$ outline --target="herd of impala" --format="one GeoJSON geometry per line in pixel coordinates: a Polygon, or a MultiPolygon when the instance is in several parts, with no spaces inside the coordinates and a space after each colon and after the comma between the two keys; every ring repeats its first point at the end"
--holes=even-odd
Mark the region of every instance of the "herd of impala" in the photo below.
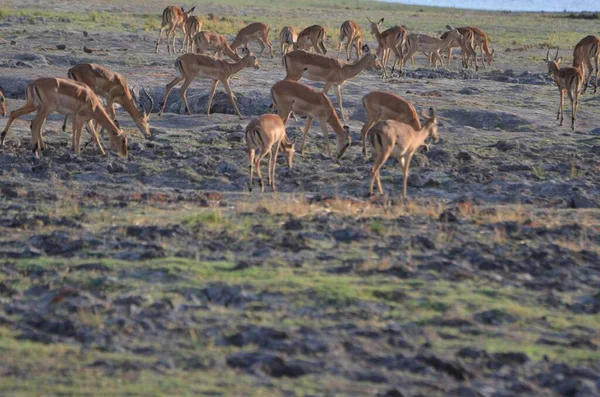
{"type": "MultiPolygon", "coordinates": [[[[335,86],[341,118],[345,120],[341,91],[341,85],[368,67],[383,69],[383,77],[387,76],[387,67],[391,54],[395,56],[391,71],[404,66],[409,59],[413,65],[415,52],[425,53],[431,66],[443,65],[442,51],[447,51],[447,66],[451,61],[453,48],[461,47],[463,67],[468,68],[472,63],[478,70],[477,47],[480,51],[482,64],[491,66],[494,55],[485,32],[475,27],[453,28],[447,24],[447,31],[440,37],[409,33],[404,27],[396,26],[382,31],[383,18],[376,22],[367,19],[378,47],[374,54],[365,43],[362,29],[355,21],[345,21],[340,28],[338,56],[345,44],[346,63],[328,56],[325,45],[326,31],[321,25],[311,25],[299,33],[291,26],[283,27],[279,35],[282,60],[286,73],[285,79],[271,86],[271,99],[279,115],[266,114],[252,120],[246,128],[245,134],[250,164],[249,190],[253,185],[253,173],[256,168],[261,191],[265,188],[260,170],[261,160],[268,155],[268,183],[275,191],[275,163],[280,148],[287,156],[288,166],[292,166],[294,147],[286,135],[285,125],[290,115],[302,114],[307,118],[302,137],[301,152],[313,120],[319,119],[329,156],[337,163],[351,143],[349,127],[343,124],[327,94],[331,87],[335,86]],[[319,91],[299,82],[302,78],[325,83],[323,90],[319,91]],[[331,153],[327,125],[331,126],[336,136],[336,155],[331,153]],[[356,62],[350,63],[352,50],[356,50],[356,62]]],[[[98,126],[107,131],[112,148],[125,157],[128,152],[127,138],[115,119],[114,103],[120,104],[146,138],[151,138],[148,119],[154,107],[152,97],[143,89],[142,93],[148,97],[151,109],[145,110],[131,92],[123,76],[97,64],[79,64],[69,70],[66,78],[40,78],[27,85],[25,106],[13,111],[0,137],[0,147],[4,145],[10,126],[16,118],[37,111],[31,125],[33,151],[36,156],[45,148],[41,126],[51,113],[57,112],[65,116],[63,131],[66,127],[68,117],[72,117],[72,149],[79,155],[82,129],[84,125],[101,153],[105,153],[96,131],[98,126]],[[106,100],[105,108],[98,96],[106,100]]],[[[185,93],[195,78],[211,78],[212,84],[207,109],[208,117],[218,82],[222,83],[238,116],[242,117],[229,84],[229,78],[247,67],[259,68],[257,58],[247,47],[249,42],[256,41],[261,47],[260,58],[267,46],[273,58],[273,47],[269,38],[270,26],[259,22],[252,23],[240,30],[230,45],[224,35],[213,32],[202,31],[202,19],[192,15],[195,7],[185,11],[182,7],[170,6],[164,10],[156,49],[158,53],[161,36],[166,32],[167,52],[175,54],[175,37],[178,29],[183,31],[183,39],[180,51],[192,51],[178,57],[175,63],[176,76],[166,87],[159,115],[164,111],[169,93],[178,84],[183,81],[179,94],[185,106],[186,113],[191,114],[185,93]],[[228,56],[233,62],[221,60],[222,55],[228,56]],[[209,50],[214,56],[205,55],[209,50]]],[[[429,114],[423,113],[423,125],[414,107],[410,102],[390,92],[373,91],[361,98],[368,118],[361,130],[363,156],[367,157],[366,142],[370,143],[373,153],[370,187],[371,195],[376,181],[379,193],[383,194],[379,170],[390,156],[397,158],[403,169],[403,197],[406,197],[408,171],[413,154],[431,138],[438,141],[436,112],[431,108],[429,114]]],[[[557,116],[562,126],[565,91],[569,97],[572,107],[571,126],[573,130],[579,95],[585,92],[595,69],[594,94],[597,89],[600,54],[600,38],[591,35],[582,39],[575,47],[573,66],[560,68],[558,53],[551,59],[549,50],[544,60],[560,91],[560,105],[557,116]]],[[[0,86],[0,114],[6,115],[6,99],[0,86]]]]}

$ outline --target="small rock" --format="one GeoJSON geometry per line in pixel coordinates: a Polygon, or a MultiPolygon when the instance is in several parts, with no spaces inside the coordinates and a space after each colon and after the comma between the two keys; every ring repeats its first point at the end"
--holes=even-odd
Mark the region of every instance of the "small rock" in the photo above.
{"type": "Polygon", "coordinates": [[[59,50],[64,50],[66,49],[66,45],[62,44],[58,44],[57,46],[56,44],[56,48],[59,50]]]}
{"type": "Polygon", "coordinates": [[[587,197],[580,192],[576,192],[569,200],[569,206],[576,209],[585,208],[600,208],[599,203],[587,197]]]}
{"type": "Polygon", "coordinates": [[[290,216],[290,218],[284,223],[283,228],[286,230],[290,231],[294,231],[303,230],[304,228],[302,223],[296,218],[292,216],[290,216]]]}
{"type": "Polygon", "coordinates": [[[440,214],[439,219],[438,217],[439,222],[451,223],[455,223],[458,222],[458,217],[451,210],[447,209],[440,214]]]}
{"type": "Polygon", "coordinates": [[[10,43],[10,45],[15,45],[18,43],[14,40],[11,40],[10,43]]]}
{"type": "Polygon", "coordinates": [[[479,322],[488,325],[495,325],[493,326],[501,325],[507,323],[512,323],[518,320],[515,317],[501,310],[497,309],[481,312],[474,315],[474,319],[479,322]]]}
{"type": "Polygon", "coordinates": [[[82,32],[84,37],[88,37],[89,33],[86,31],[84,31],[82,32]]]}
{"type": "Polygon", "coordinates": [[[91,53],[89,54],[93,53],[94,50],[91,49],[85,46],[84,45],[83,51],[86,53],[91,53]]]}

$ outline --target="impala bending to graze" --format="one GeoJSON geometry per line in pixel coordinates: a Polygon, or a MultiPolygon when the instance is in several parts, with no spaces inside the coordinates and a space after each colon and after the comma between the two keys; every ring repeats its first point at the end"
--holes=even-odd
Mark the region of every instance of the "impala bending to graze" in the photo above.
{"type": "Polygon", "coordinates": [[[574,130],[575,119],[578,106],[578,100],[584,78],[581,66],[577,67],[568,67],[560,68],[558,66],[562,59],[558,57],[558,48],[556,54],[552,61],[549,57],[550,50],[548,50],[546,58],[544,61],[548,67],[548,74],[553,76],[560,92],[560,103],[557,115],[557,120],[560,120],[560,126],[563,126],[564,112],[564,93],[567,92],[572,106],[572,130],[574,130]]]}
{"type": "MultiPolygon", "coordinates": [[[[453,40],[446,46],[448,58],[447,62],[447,66],[450,66],[450,61],[452,57],[452,49],[455,47],[461,47],[462,61],[463,67],[468,68],[470,58],[472,57],[475,61],[476,70],[478,70],[477,59],[477,54],[474,47],[475,43],[474,40],[475,34],[472,28],[464,27],[460,27],[456,29],[463,37],[458,37],[453,40]]],[[[451,31],[447,31],[439,38],[443,40],[451,33],[451,31]]],[[[411,57],[411,64],[413,61],[411,57]]]]}
{"type": "Polygon", "coordinates": [[[271,95],[273,103],[277,110],[285,125],[289,117],[291,112],[298,114],[307,116],[306,123],[303,134],[301,153],[303,153],[306,137],[310,129],[313,119],[318,119],[324,136],[329,156],[337,163],[351,143],[349,127],[342,125],[339,119],[331,101],[325,93],[316,90],[301,83],[287,80],[283,80],[273,85],[271,89],[271,95]],[[331,152],[329,142],[329,134],[327,128],[327,123],[331,126],[336,136],[336,143],[337,151],[335,159],[331,152]]]}
{"type": "Polygon", "coordinates": [[[266,114],[252,120],[245,129],[245,136],[248,150],[250,178],[248,188],[252,192],[254,168],[257,170],[261,192],[264,192],[264,185],[260,169],[260,164],[263,158],[268,155],[268,183],[275,192],[275,168],[277,161],[277,155],[281,146],[286,155],[289,167],[291,170],[294,151],[294,146],[289,140],[286,134],[285,126],[282,120],[278,115],[270,114],[266,114]]]}
{"type": "Polygon", "coordinates": [[[158,53],[159,44],[163,31],[166,30],[166,34],[167,48],[170,55],[171,51],[169,36],[173,35],[173,48],[172,53],[175,54],[175,42],[176,30],[185,23],[188,16],[194,11],[195,7],[192,7],[190,10],[186,11],[181,7],[175,6],[169,6],[164,9],[162,16],[161,27],[159,31],[159,37],[156,46],[156,53],[158,53]]]}
{"type": "Polygon", "coordinates": [[[340,30],[340,34],[338,52],[338,57],[342,47],[344,39],[347,38],[347,41],[345,45],[345,49],[347,58],[347,61],[350,61],[352,55],[350,55],[352,47],[356,48],[357,60],[358,60],[362,57],[363,35],[362,29],[360,27],[357,23],[353,21],[347,20],[341,25],[340,30]]]}
{"type": "Polygon", "coordinates": [[[403,197],[406,198],[407,186],[407,181],[410,163],[413,155],[418,148],[423,145],[430,135],[436,143],[439,139],[437,128],[437,118],[434,110],[430,107],[430,117],[423,113],[425,121],[421,129],[417,129],[407,124],[393,120],[386,120],[378,122],[370,131],[369,139],[374,153],[374,161],[372,169],[369,190],[372,196],[375,181],[376,181],[379,193],[383,195],[383,191],[381,183],[380,170],[383,165],[391,155],[396,158],[403,169],[403,197]]]}
{"type": "Polygon", "coordinates": [[[578,42],[573,53],[574,60],[573,61],[573,66],[580,66],[585,78],[585,70],[588,69],[589,73],[585,81],[583,92],[585,93],[592,76],[594,69],[590,60],[592,58],[594,59],[595,67],[594,93],[596,93],[598,84],[599,65],[600,57],[600,38],[592,35],[589,35],[578,42]]]}
{"type": "Polygon", "coordinates": [[[414,106],[410,102],[391,92],[373,91],[362,98],[363,106],[366,112],[366,121],[361,130],[361,136],[363,147],[363,154],[367,159],[366,146],[367,136],[373,125],[381,120],[390,119],[410,125],[415,130],[421,130],[421,124],[414,106]]]}
{"type": "Polygon", "coordinates": [[[229,84],[230,77],[246,67],[253,67],[259,70],[259,65],[255,55],[245,49],[246,56],[239,61],[232,63],[203,55],[189,53],[181,56],[176,60],[175,65],[177,76],[174,80],[167,84],[159,116],[163,113],[169,93],[178,84],[184,79],[184,82],[180,89],[179,94],[185,106],[187,115],[191,114],[186,95],[187,90],[195,78],[207,78],[213,80],[207,107],[207,114],[210,118],[210,111],[211,105],[218,83],[222,83],[236,112],[240,118],[242,118],[229,84]]]}
{"type": "Polygon", "coordinates": [[[262,57],[265,48],[265,44],[269,47],[269,51],[272,58],[273,58],[273,51],[272,44],[269,38],[270,27],[264,23],[257,22],[249,24],[238,32],[231,45],[231,49],[235,51],[242,45],[247,48],[248,43],[252,41],[258,41],[261,47],[261,51],[258,57],[262,57]]]}
{"type": "MultiPolygon", "coordinates": [[[[92,89],[96,94],[106,99],[107,103],[106,109],[110,117],[114,119],[115,117],[114,103],[120,104],[127,112],[131,117],[142,134],[147,138],[151,138],[148,120],[153,109],[154,105],[152,97],[143,89],[143,93],[148,97],[150,104],[150,108],[147,113],[141,104],[138,109],[135,99],[129,89],[125,79],[121,74],[114,72],[107,68],[96,64],[79,64],[70,69],[67,74],[70,79],[86,85],[92,89]]],[[[66,115],[62,128],[65,132],[68,117],[66,115]]]]}
{"type": "Polygon", "coordinates": [[[495,50],[489,48],[489,39],[486,33],[482,30],[478,28],[474,27],[468,27],[468,29],[472,30],[474,36],[473,41],[474,39],[473,48],[475,49],[480,48],[482,62],[484,69],[486,60],[488,64],[491,67],[494,58],[495,50]],[[485,57],[483,56],[485,52],[485,57]]]}
{"type": "Polygon", "coordinates": [[[233,51],[229,45],[225,36],[214,32],[201,31],[192,38],[196,45],[196,52],[202,54],[207,51],[214,51],[216,56],[221,59],[223,54],[235,61],[239,61],[241,58],[238,54],[233,51]]]}
{"type": "Polygon", "coordinates": [[[326,38],[326,29],[319,25],[313,25],[306,28],[299,33],[297,39],[296,43],[294,45],[294,50],[310,48],[311,45],[317,53],[327,55],[327,51],[325,47],[324,42],[326,38]]]}
{"type": "Polygon", "coordinates": [[[191,47],[191,52],[194,52],[194,43],[193,39],[197,33],[200,33],[203,23],[199,17],[195,16],[189,16],[186,20],[183,25],[183,29],[184,39],[180,51],[183,51],[184,47],[187,53],[189,48],[191,47]]]}
{"type": "Polygon", "coordinates": [[[374,35],[378,43],[378,47],[377,54],[381,57],[381,61],[383,69],[383,78],[387,77],[387,64],[392,52],[397,56],[392,68],[392,73],[393,73],[397,60],[403,60],[403,48],[405,44],[407,33],[406,29],[398,26],[395,26],[382,32],[380,31],[384,18],[381,18],[377,23],[367,19],[370,23],[372,36],[374,35]]]}
{"type": "Polygon", "coordinates": [[[448,30],[447,35],[442,39],[422,34],[409,34],[406,41],[407,51],[402,61],[403,66],[417,51],[427,53],[431,53],[430,63],[433,62],[434,67],[438,61],[443,65],[441,58],[440,51],[445,48],[454,41],[461,42],[463,38],[462,34],[448,25],[446,27],[448,30]]]}
{"type": "Polygon", "coordinates": [[[4,90],[0,85],[0,115],[1,113],[2,117],[5,117],[6,113],[6,99],[4,90]]]}
{"type": "Polygon", "coordinates": [[[352,64],[345,64],[337,59],[331,58],[323,55],[315,54],[300,50],[293,51],[285,55],[283,59],[283,63],[286,71],[286,75],[285,79],[289,80],[298,81],[303,77],[312,81],[319,81],[326,82],[322,92],[327,93],[332,86],[335,86],[341,114],[345,121],[341,92],[341,85],[346,81],[354,77],[368,67],[373,66],[377,69],[381,69],[381,64],[377,56],[370,53],[369,47],[365,45],[363,50],[367,53],[363,58],[352,64]]]}
{"type": "Polygon", "coordinates": [[[297,42],[298,34],[292,26],[284,26],[281,30],[279,35],[280,41],[280,46],[282,57],[291,50],[293,50],[294,44],[297,42]]]}
{"type": "Polygon", "coordinates": [[[95,120],[109,132],[109,136],[113,149],[123,156],[127,156],[127,139],[125,135],[109,116],[96,95],[88,86],[71,80],[59,78],[40,78],[30,83],[26,90],[26,102],[24,106],[12,112],[3,132],[0,138],[0,147],[3,146],[11,124],[18,117],[37,111],[37,115],[31,123],[31,127],[33,151],[37,157],[38,151],[45,148],[41,129],[44,122],[51,113],[55,112],[73,117],[73,126],[72,147],[79,156],[80,152],[81,133],[84,123],[103,156],[105,154],[91,121],[95,120]]]}

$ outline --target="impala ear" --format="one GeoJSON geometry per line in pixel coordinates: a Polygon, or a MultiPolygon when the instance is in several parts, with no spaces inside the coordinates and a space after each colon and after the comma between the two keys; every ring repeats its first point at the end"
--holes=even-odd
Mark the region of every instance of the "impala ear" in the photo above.
{"type": "Polygon", "coordinates": [[[452,30],[452,27],[450,25],[446,25],[446,29],[451,30],[452,30]]]}
{"type": "Polygon", "coordinates": [[[380,24],[384,22],[384,18],[381,18],[379,22],[377,23],[380,24]]]}
{"type": "Polygon", "coordinates": [[[189,14],[193,12],[195,10],[195,6],[193,7],[189,10],[186,12],[189,14]]]}

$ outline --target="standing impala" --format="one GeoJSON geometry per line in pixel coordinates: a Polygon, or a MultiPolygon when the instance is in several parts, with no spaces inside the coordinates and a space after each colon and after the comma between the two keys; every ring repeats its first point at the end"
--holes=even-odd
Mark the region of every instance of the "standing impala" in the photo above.
{"type": "Polygon", "coordinates": [[[495,50],[489,48],[489,39],[486,33],[482,30],[476,27],[467,27],[473,32],[474,36],[474,41],[473,45],[474,49],[480,48],[482,64],[485,69],[486,60],[490,68],[494,59],[495,50]],[[485,57],[483,56],[485,52],[485,57]]]}
{"type": "MultiPolygon", "coordinates": [[[[100,65],[84,63],[86,64],[79,64],[70,69],[67,74],[70,79],[86,85],[92,89],[97,94],[106,99],[107,103],[106,107],[109,115],[114,119],[115,115],[114,103],[121,105],[131,117],[142,134],[147,138],[151,138],[151,134],[149,129],[148,120],[153,109],[154,103],[151,96],[147,93],[145,89],[142,91],[148,98],[150,102],[150,109],[147,113],[141,105],[138,107],[134,98],[129,89],[125,79],[122,75],[100,65]]],[[[65,132],[68,117],[66,115],[62,128],[65,132]]]]}
{"type": "MultiPolygon", "coordinates": [[[[475,42],[474,43],[475,36],[474,29],[467,27],[460,27],[456,29],[462,36],[457,37],[446,46],[448,59],[447,62],[447,66],[450,66],[450,61],[452,57],[452,49],[455,47],[461,47],[462,61],[463,67],[468,68],[469,60],[471,57],[475,60],[476,70],[478,70],[477,61],[477,54],[474,48],[475,42]]],[[[450,30],[443,33],[440,39],[444,40],[451,32],[450,30]]],[[[410,63],[413,63],[412,58],[410,63]]]]}
{"type": "Polygon", "coordinates": [[[5,117],[6,113],[6,99],[4,90],[0,85],[0,115],[1,113],[2,117],[5,117]]]}
{"type": "Polygon", "coordinates": [[[362,57],[363,35],[362,29],[360,27],[357,23],[353,21],[347,20],[341,25],[340,30],[340,34],[338,52],[338,56],[344,43],[343,42],[346,37],[347,41],[345,45],[345,49],[347,58],[347,61],[350,61],[351,56],[350,54],[352,47],[356,48],[357,60],[362,57]]]}
{"type": "Polygon", "coordinates": [[[363,147],[363,154],[367,159],[366,146],[367,137],[371,128],[379,121],[389,119],[404,123],[409,125],[415,130],[421,130],[421,124],[414,106],[410,102],[391,92],[373,91],[362,98],[363,106],[366,112],[367,119],[361,130],[361,136],[363,147]]]}
{"type": "Polygon", "coordinates": [[[430,107],[430,117],[423,113],[425,121],[422,127],[418,130],[407,124],[393,120],[384,120],[377,123],[371,130],[369,138],[374,154],[374,161],[372,169],[369,190],[370,194],[373,194],[374,183],[377,182],[378,192],[383,195],[383,191],[381,183],[380,170],[383,165],[391,155],[396,158],[403,169],[403,191],[402,195],[405,199],[407,191],[407,184],[410,162],[415,152],[420,146],[424,145],[426,140],[431,136],[436,143],[439,139],[437,128],[437,118],[434,110],[430,107]]]}
{"type": "Polygon", "coordinates": [[[294,50],[303,49],[309,48],[312,44],[312,46],[318,54],[327,54],[327,50],[325,47],[324,42],[326,38],[326,29],[319,25],[312,25],[299,32],[296,43],[294,45],[294,50]]]}
{"type": "Polygon", "coordinates": [[[330,100],[325,93],[316,90],[301,83],[287,80],[283,80],[273,85],[271,89],[271,95],[273,103],[277,110],[285,125],[291,113],[303,115],[307,116],[306,124],[304,130],[301,151],[303,154],[306,137],[310,129],[313,119],[318,119],[324,136],[328,153],[332,160],[337,163],[347,149],[351,142],[349,127],[342,125],[330,100]],[[327,123],[331,126],[336,136],[336,143],[337,151],[335,159],[332,154],[329,143],[329,133],[327,129],[327,123]]]}
{"type": "Polygon", "coordinates": [[[577,43],[573,53],[574,60],[573,61],[573,66],[581,66],[582,70],[585,76],[585,70],[587,69],[589,73],[585,80],[585,84],[583,92],[585,93],[589,84],[594,69],[590,60],[592,58],[594,59],[595,65],[594,93],[596,93],[598,84],[599,65],[600,57],[600,38],[590,35],[585,37],[577,43]]]}
{"type": "Polygon", "coordinates": [[[282,120],[278,115],[270,114],[265,114],[252,120],[246,128],[245,133],[250,165],[250,178],[248,188],[252,192],[254,168],[257,170],[261,192],[264,192],[264,185],[260,169],[260,164],[263,158],[268,155],[268,183],[275,192],[275,168],[277,161],[277,155],[281,147],[287,157],[289,168],[292,169],[292,162],[294,151],[294,146],[289,140],[286,134],[285,126],[282,120]]]}
{"type": "Polygon", "coordinates": [[[387,77],[387,64],[392,52],[397,56],[392,68],[392,74],[393,72],[397,61],[403,59],[403,48],[405,44],[407,33],[406,29],[398,26],[393,27],[381,32],[381,24],[385,21],[382,17],[378,22],[374,22],[368,19],[371,27],[371,32],[375,37],[378,43],[378,47],[377,54],[381,56],[381,60],[383,69],[383,78],[387,77]]]}
{"type": "Polygon", "coordinates": [[[441,58],[440,51],[450,45],[453,41],[462,42],[463,38],[462,34],[448,25],[446,27],[448,30],[447,35],[442,39],[422,34],[409,34],[406,42],[407,48],[407,52],[402,60],[402,64],[405,65],[408,60],[412,58],[417,51],[427,53],[431,53],[431,60],[435,66],[438,61],[443,65],[441,58]]]}
{"type": "Polygon", "coordinates": [[[280,39],[280,46],[282,57],[291,50],[293,50],[294,44],[297,42],[298,34],[295,29],[291,26],[284,26],[281,30],[279,35],[280,39]]]}
{"type": "Polygon", "coordinates": [[[253,67],[259,70],[259,65],[255,55],[245,49],[246,56],[237,62],[231,63],[208,56],[190,53],[182,55],[176,60],[175,65],[177,75],[174,80],[167,84],[159,116],[163,113],[170,91],[178,84],[184,80],[184,82],[180,89],[179,94],[185,106],[187,115],[191,114],[186,95],[187,90],[195,78],[205,78],[213,80],[207,107],[207,114],[210,118],[210,111],[211,105],[218,83],[222,83],[237,114],[241,120],[242,116],[238,108],[233,94],[229,85],[229,80],[231,76],[237,73],[246,67],[253,67]]]}
{"type": "Polygon", "coordinates": [[[269,38],[270,27],[264,23],[257,22],[249,24],[238,32],[231,45],[231,49],[235,51],[242,45],[247,48],[248,43],[252,41],[258,41],[261,47],[261,51],[258,57],[262,57],[265,49],[265,44],[269,47],[269,51],[272,58],[273,58],[273,51],[272,44],[269,38]]]}
{"type": "Polygon", "coordinates": [[[191,48],[191,52],[194,52],[194,43],[193,39],[196,34],[200,32],[202,27],[203,23],[199,17],[195,16],[189,16],[185,21],[183,25],[183,31],[184,37],[180,51],[183,51],[185,46],[185,52],[188,52],[188,48],[192,47],[191,48]]]}
{"type": "Polygon", "coordinates": [[[567,92],[572,106],[572,130],[574,130],[574,126],[578,104],[578,100],[584,78],[581,66],[577,67],[568,67],[560,68],[558,66],[562,59],[558,57],[558,48],[556,54],[552,61],[549,57],[550,50],[548,50],[546,58],[544,61],[548,67],[548,74],[553,76],[560,92],[560,103],[557,115],[557,120],[561,119],[559,126],[563,126],[564,112],[564,93],[567,92]]]}
{"type": "Polygon", "coordinates": [[[312,81],[322,81],[326,83],[322,91],[327,94],[331,86],[335,86],[341,114],[345,121],[345,117],[342,103],[341,86],[344,82],[354,77],[368,67],[373,66],[377,69],[381,69],[381,64],[377,56],[370,53],[369,47],[365,45],[364,50],[366,54],[362,59],[352,64],[345,64],[337,59],[324,56],[325,55],[315,54],[300,50],[293,51],[285,55],[283,59],[283,63],[286,71],[286,75],[285,79],[289,80],[298,81],[303,77],[312,81]]]}
{"type": "Polygon", "coordinates": [[[173,6],[169,6],[164,9],[162,16],[161,25],[156,46],[156,53],[158,53],[159,44],[163,31],[166,31],[167,48],[170,55],[171,53],[171,49],[169,40],[169,36],[172,35],[173,39],[173,46],[172,53],[175,54],[175,38],[177,29],[181,27],[185,22],[188,16],[194,11],[195,7],[192,7],[189,11],[184,11],[183,7],[173,6]]]}
{"type": "Polygon", "coordinates": [[[202,31],[195,35],[193,39],[196,45],[196,52],[202,54],[207,51],[214,51],[216,56],[221,59],[223,54],[235,61],[239,61],[241,58],[238,54],[233,51],[229,45],[225,36],[214,32],[202,31]]]}
{"type": "Polygon", "coordinates": [[[72,149],[79,155],[82,128],[85,125],[102,155],[106,155],[91,121],[95,120],[109,132],[109,136],[113,149],[125,157],[128,152],[126,136],[109,116],[94,92],[87,86],[67,79],[55,78],[39,78],[28,85],[26,91],[26,102],[24,106],[12,112],[3,132],[0,137],[0,147],[3,146],[11,124],[18,117],[37,111],[36,115],[31,123],[31,127],[33,151],[36,156],[45,148],[41,129],[45,121],[51,113],[56,112],[73,117],[72,149]]]}

